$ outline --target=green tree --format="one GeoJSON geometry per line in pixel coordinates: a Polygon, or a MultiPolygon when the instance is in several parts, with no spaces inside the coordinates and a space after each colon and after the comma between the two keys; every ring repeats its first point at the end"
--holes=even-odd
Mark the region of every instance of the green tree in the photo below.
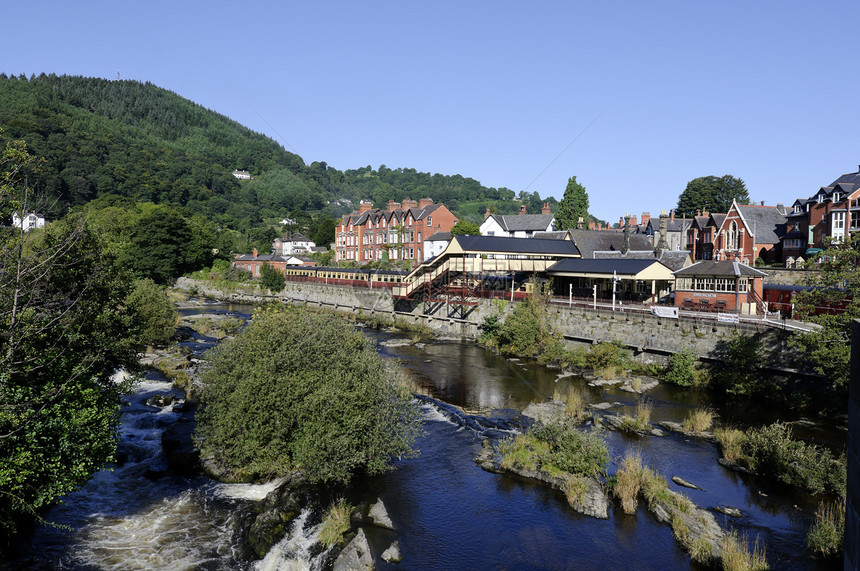
{"type": "Polygon", "coordinates": [[[387,468],[392,458],[412,455],[412,443],[420,432],[420,415],[409,394],[396,386],[369,340],[339,317],[309,312],[301,308],[272,307],[256,312],[250,325],[237,337],[218,346],[211,353],[198,415],[197,438],[203,456],[211,458],[234,479],[242,480],[282,475],[295,468],[301,469],[312,482],[347,482],[357,473],[379,474],[387,468]]]}
{"type": "Polygon", "coordinates": [[[170,284],[175,278],[192,269],[188,262],[188,248],[192,240],[192,232],[184,218],[171,208],[165,207],[158,207],[138,220],[132,232],[129,246],[123,256],[123,260],[140,278],[149,278],[160,284],[170,284]]]}
{"type": "Polygon", "coordinates": [[[719,213],[727,213],[735,199],[741,205],[749,204],[750,200],[744,181],[731,175],[725,175],[721,177],[713,176],[700,177],[689,181],[685,189],[679,197],[676,213],[690,217],[694,216],[697,211],[719,213]]]}
{"type": "Polygon", "coordinates": [[[276,294],[280,292],[284,289],[286,282],[284,274],[272,267],[267,263],[263,263],[260,269],[261,279],[262,285],[272,293],[276,294]]]}
{"type": "Polygon", "coordinates": [[[328,248],[330,244],[335,243],[335,233],[338,221],[328,216],[321,216],[316,219],[316,229],[312,239],[317,246],[328,248]]]}
{"type": "Polygon", "coordinates": [[[575,176],[569,178],[562,200],[559,203],[555,218],[556,222],[555,227],[561,230],[566,230],[572,228],[576,228],[580,218],[585,222],[588,218],[589,199],[585,187],[578,183],[575,176]]]}
{"type": "Polygon", "coordinates": [[[462,220],[457,221],[451,229],[451,235],[480,235],[480,230],[479,225],[472,222],[462,220]]]}
{"type": "MultiPolygon", "coordinates": [[[[77,218],[54,223],[39,232],[3,229],[0,238],[0,317],[4,326],[0,341],[0,538],[8,542],[24,520],[38,517],[39,511],[87,481],[91,475],[114,457],[119,419],[121,385],[110,380],[117,369],[135,364],[138,328],[133,316],[124,306],[130,283],[94,234],[77,218]]],[[[33,161],[22,144],[8,145],[0,157],[0,210],[31,207],[33,194],[23,176],[33,161]]]]}
{"type": "Polygon", "coordinates": [[[175,330],[178,318],[178,313],[175,306],[168,298],[164,287],[157,284],[149,278],[136,280],[132,290],[126,298],[126,304],[141,327],[139,341],[145,345],[166,345],[172,337],[175,330]]]}
{"type": "Polygon", "coordinates": [[[797,317],[822,326],[818,329],[793,335],[788,341],[798,352],[798,365],[822,375],[836,394],[844,394],[848,387],[852,320],[860,317],[860,239],[851,234],[842,242],[829,242],[817,259],[808,262],[819,271],[808,276],[805,285],[814,286],[813,290],[798,293],[795,299],[795,309],[797,317]]]}

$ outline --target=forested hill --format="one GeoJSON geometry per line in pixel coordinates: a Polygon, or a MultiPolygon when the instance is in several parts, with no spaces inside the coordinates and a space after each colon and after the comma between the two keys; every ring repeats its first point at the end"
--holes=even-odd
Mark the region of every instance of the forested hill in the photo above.
{"type": "Polygon", "coordinates": [[[413,169],[363,168],[343,172],[316,161],[310,165],[269,138],[171,92],[148,83],[50,75],[10,77],[0,73],[0,139],[25,139],[33,153],[47,161],[38,176],[38,187],[59,199],[59,216],[65,208],[86,203],[106,194],[116,194],[140,201],[177,205],[241,231],[258,225],[267,219],[282,218],[297,210],[320,211],[332,216],[351,209],[360,199],[369,199],[381,207],[390,199],[429,197],[444,202],[454,211],[476,220],[488,206],[503,214],[516,211],[522,198],[531,213],[538,211],[542,200],[536,193],[522,193],[517,197],[512,190],[483,187],[478,181],[458,175],[419,173],[413,169]],[[256,180],[240,182],[230,174],[235,169],[249,170],[256,180]]]}

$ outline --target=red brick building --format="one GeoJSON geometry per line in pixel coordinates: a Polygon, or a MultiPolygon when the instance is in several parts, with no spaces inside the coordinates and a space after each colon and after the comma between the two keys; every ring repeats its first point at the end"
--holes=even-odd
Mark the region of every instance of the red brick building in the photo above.
{"type": "Polygon", "coordinates": [[[855,173],[844,174],[829,185],[821,188],[816,194],[807,199],[797,199],[787,217],[787,231],[783,239],[783,261],[809,258],[825,247],[825,239],[842,242],[849,233],[860,230],[860,169],[855,173]]]}
{"type": "Polygon", "coordinates": [[[701,261],[675,272],[675,306],[682,308],[711,311],[750,314],[761,313],[763,304],[762,297],[764,272],[735,261],[701,261]]]}
{"type": "Polygon", "coordinates": [[[391,260],[410,260],[415,266],[424,259],[424,241],[436,232],[449,232],[458,219],[442,204],[434,204],[432,199],[424,198],[418,201],[404,199],[402,204],[390,200],[386,210],[375,209],[370,202],[362,201],[358,211],[343,216],[335,231],[335,239],[336,261],[370,262],[382,260],[386,255],[391,260]]]}
{"type": "Polygon", "coordinates": [[[740,205],[734,202],[726,214],[697,214],[687,232],[687,248],[695,260],[724,260],[737,261],[749,265],[754,265],[759,257],[766,262],[777,262],[782,260],[782,240],[787,230],[787,214],[784,206],[740,205]]]}

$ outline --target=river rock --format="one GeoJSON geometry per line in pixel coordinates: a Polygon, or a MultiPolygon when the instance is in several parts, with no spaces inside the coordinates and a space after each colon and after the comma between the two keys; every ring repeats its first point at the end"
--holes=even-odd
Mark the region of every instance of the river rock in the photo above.
{"type": "Polygon", "coordinates": [[[392,348],[411,346],[412,344],[411,340],[401,339],[392,339],[383,341],[378,344],[385,347],[392,348]]]}
{"type": "Polygon", "coordinates": [[[655,378],[642,376],[638,376],[625,380],[620,389],[627,392],[640,393],[651,390],[659,385],[659,381],[655,378]]]}
{"type": "Polygon", "coordinates": [[[382,500],[378,500],[371,508],[368,514],[368,516],[375,526],[390,530],[394,530],[395,528],[388,514],[385,506],[382,500]]]}
{"type": "Polygon", "coordinates": [[[549,401],[549,402],[529,404],[522,413],[523,416],[530,418],[541,424],[551,424],[556,421],[561,420],[565,415],[566,405],[560,401],[549,401]]]}
{"type": "Polygon", "coordinates": [[[717,461],[720,465],[726,468],[737,472],[746,474],[749,473],[749,470],[743,466],[726,458],[722,457],[717,461]]]}
{"type": "Polygon", "coordinates": [[[162,435],[162,445],[168,466],[180,476],[193,477],[199,474],[201,470],[200,459],[200,452],[194,444],[192,436],[195,428],[195,423],[189,418],[182,418],[164,431],[162,435]]]}
{"type": "Polygon", "coordinates": [[[684,487],[697,490],[701,490],[703,489],[694,484],[678,476],[672,476],[672,481],[678,485],[684,487]]]}
{"type": "Polygon", "coordinates": [[[494,448],[490,439],[486,437],[482,442],[482,451],[476,456],[475,461],[479,466],[486,471],[493,473],[502,473],[503,471],[499,465],[494,448]]]}
{"type": "Polygon", "coordinates": [[[146,405],[157,408],[162,408],[166,407],[170,405],[174,402],[175,398],[173,395],[163,394],[157,394],[145,400],[146,405]]]}
{"type": "Polygon", "coordinates": [[[612,386],[622,384],[625,382],[624,379],[616,378],[618,379],[602,379],[596,378],[589,381],[587,385],[594,387],[599,387],[612,386]]]}
{"type": "Polygon", "coordinates": [[[390,563],[400,563],[402,560],[402,555],[399,547],[399,543],[396,539],[382,554],[381,557],[385,562],[390,563]]]}
{"type": "MultiPolygon", "coordinates": [[[[679,509],[666,502],[656,500],[649,505],[649,509],[661,523],[673,524],[676,517],[686,529],[685,537],[682,541],[686,546],[700,544],[705,541],[710,548],[711,558],[716,561],[720,561],[721,555],[720,543],[724,536],[724,532],[711,512],[703,509],[693,504],[693,509],[685,511],[679,509]]],[[[678,496],[676,492],[669,490],[669,495],[678,496]]]]}
{"type": "Polygon", "coordinates": [[[336,559],[333,566],[333,571],[368,571],[374,568],[374,561],[371,552],[369,543],[363,529],[359,528],[357,534],[341,552],[336,559]]]}
{"type": "Polygon", "coordinates": [[[600,410],[606,410],[615,406],[611,403],[607,402],[602,402],[600,403],[590,404],[589,406],[592,408],[600,410]]]}
{"type": "Polygon", "coordinates": [[[744,517],[742,512],[737,508],[732,507],[728,506],[717,506],[712,509],[715,511],[728,516],[736,518],[744,517]]]}

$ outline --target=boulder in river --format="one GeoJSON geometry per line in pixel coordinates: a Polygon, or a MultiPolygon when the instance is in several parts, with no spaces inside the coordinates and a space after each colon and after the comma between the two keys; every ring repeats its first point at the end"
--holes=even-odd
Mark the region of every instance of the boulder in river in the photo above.
{"type": "Polygon", "coordinates": [[[375,526],[391,530],[395,529],[382,500],[378,500],[371,508],[368,514],[368,516],[375,526]]]}
{"type": "Polygon", "coordinates": [[[334,571],[368,571],[374,568],[374,560],[371,552],[369,543],[363,529],[359,528],[355,537],[345,546],[336,559],[333,566],[334,571]]]}
{"type": "Polygon", "coordinates": [[[381,558],[387,563],[400,563],[402,560],[402,555],[399,546],[399,542],[396,540],[382,553],[381,558]]]}
{"type": "Polygon", "coordinates": [[[678,476],[674,476],[670,479],[676,484],[680,486],[692,489],[699,490],[703,489],[694,484],[678,476]]]}
{"type": "Polygon", "coordinates": [[[197,476],[201,472],[200,459],[200,452],[194,444],[192,436],[196,425],[190,418],[183,418],[165,430],[162,434],[162,445],[168,466],[179,475],[190,477],[197,476]]]}

